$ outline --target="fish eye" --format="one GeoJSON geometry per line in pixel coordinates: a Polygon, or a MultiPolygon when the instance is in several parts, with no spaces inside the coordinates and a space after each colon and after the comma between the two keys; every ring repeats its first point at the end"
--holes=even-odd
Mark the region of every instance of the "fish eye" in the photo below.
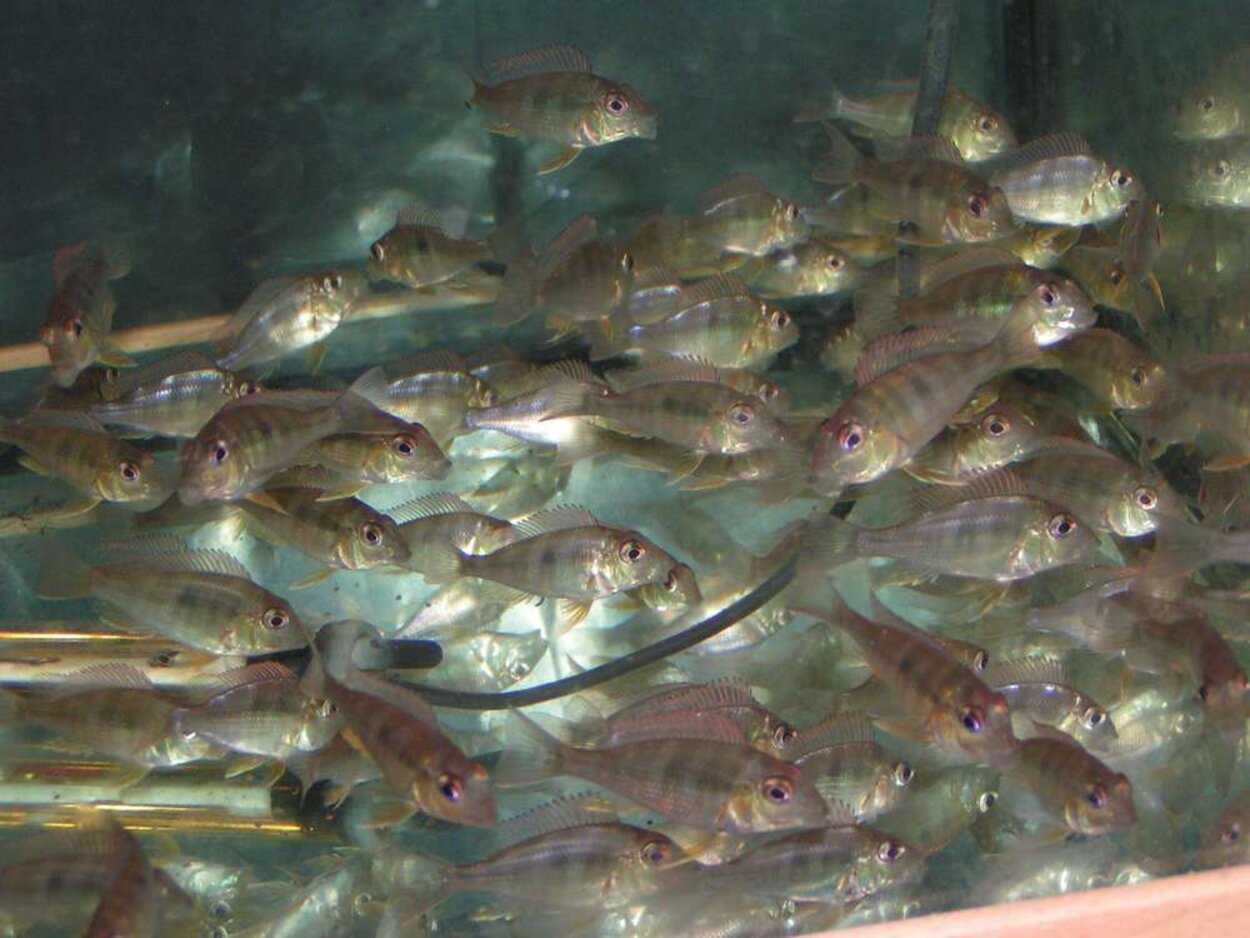
{"type": "Polygon", "coordinates": [[[999,123],[997,117],[990,115],[986,115],[981,118],[979,126],[982,132],[988,133],[996,129],[999,123]]]}
{"type": "Polygon", "coordinates": [[[977,672],[985,672],[988,668],[990,660],[989,653],[983,650],[978,650],[973,661],[973,669],[977,672]]]}
{"type": "Polygon", "coordinates": [[[773,311],[771,315],[771,321],[774,327],[778,329],[786,328],[790,323],[792,319],[791,315],[785,310],[778,309],[773,311]]]}
{"type": "Polygon", "coordinates": [[[84,328],[84,324],[81,319],[75,318],[66,323],[65,328],[65,332],[72,335],[75,338],[79,338],[83,334],[84,328]]]}
{"type": "Polygon", "coordinates": [[[506,670],[510,678],[514,680],[519,680],[530,674],[532,669],[530,664],[522,660],[516,660],[508,663],[506,670]]]}
{"type": "Polygon", "coordinates": [[[988,812],[994,805],[997,801],[997,794],[994,792],[985,792],[979,797],[977,805],[979,812],[983,814],[988,812]]]}
{"type": "Polygon", "coordinates": [[[627,540],[619,548],[619,556],[626,562],[631,564],[636,563],[642,559],[646,554],[646,549],[641,543],[635,540],[627,540]]]}
{"type": "Polygon", "coordinates": [[[375,242],[370,249],[370,253],[373,259],[378,262],[382,262],[385,257],[385,248],[381,242],[375,242]]]}
{"type": "Polygon", "coordinates": [[[1123,281],[1125,277],[1125,273],[1121,267],[1118,264],[1112,267],[1108,274],[1108,279],[1112,285],[1118,287],[1123,281]]]}
{"type": "Polygon", "coordinates": [[[1199,686],[1197,693],[1198,698],[1204,703],[1208,701],[1210,696],[1210,686],[1205,682],[1199,686]]]}
{"type": "Polygon", "coordinates": [[[1110,181],[1115,187],[1120,188],[1126,187],[1133,182],[1133,175],[1128,170],[1116,169],[1110,174],[1110,181]]]}
{"type": "Polygon", "coordinates": [[[363,540],[369,545],[375,547],[379,546],[384,540],[383,532],[380,526],[372,522],[368,522],[361,526],[361,535],[363,540]]]}
{"type": "Polygon", "coordinates": [[[1083,714],[1085,726],[1089,729],[1094,729],[1101,725],[1107,718],[1105,712],[1098,707],[1094,706],[1090,706],[1083,714]]]}
{"type": "Polygon", "coordinates": [[[982,217],[988,207],[988,203],[984,196],[980,195],[973,195],[968,198],[967,205],[968,210],[971,215],[976,218],[982,217]]]}
{"type": "Polygon", "coordinates": [[[1208,112],[1212,111],[1215,107],[1216,102],[1213,96],[1207,95],[1202,98],[1199,102],[1199,106],[1201,110],[1208,112]]]}
{"type": "Polygon", "coordinates": [[[405,435],[400,435],[392,438],[392,449],[399,455],[405,457],[410,457],[415,454],[416,448],[416,442],[411,438],[405,435]]]}
{"type": "Polygon", "coordinates": [[[797,204],[792,202],[785,205],[784,214],[786,220],[793,222],[799,217],[799,208],[797,204]]]}
{"type": "Polygon", "coordinates": [[[864,442],[865,436],[864,428],[860,424],[853,422],[848,422],[841,427],[838,432],[838,443],[843,452],[852,453],[860,449],[864,442]]]}
{"type": "Polygon", "coordinates": [[[877,855],[882,862],[893,863],[902,857],[906,853],[906,848],[901,844],[892,840],[887,840],[882,842],[878,848],[877,855]]]}
{"type": "Polygon", "coordinates": [[[984,433],[992,437],[1000,437],[1006,433],[1012,428],[1009,419],[1002,415],[997,413],[991,413],[983,418],[981,422],[981,428],[984,433]]]}
{"type": "Polygon", "coordinates": [[[649,865],[656,866],[664,864],[671,858],[672,850],[670,843],[659,839],[653,839],[646,842],[640,850],[639,855],[643,862],[649,865]]]}
{"type": "Polygon", "coordinates": [[[141,475],[139,466],[133,462],[129,461],[122,461],[118,467],[119,472],[122,478],[128,482],[134,482],[139,480],[141,475]]]}
{"type": "Polygon", "coordinates": [[[1137,505],[1144,510],[1151,511],[1157,507],[1158,501],[1158,496],[1156,491],[1152,488],[1148,486],[1140,486],[1134,492],[1133,498],[1137,505]]]}
{"type": "Polygon", "coordinates": [[[1053,516],[1048,525],[1048,532],[1052,538],[1059,539],[1068,538],[1077,527],[1076,519],[1069,515],[1061,513],[1053,516]]]}
{"type": "Polygon", "coordinates": [[[218,465],[223,464],[229,456],[230,452],[228,444],[223,440],[215,440],[210,447],[210,453],[212,461],[218,465]]]}
{"type": "Polygon", "coordinates": [[[218,899],[212,903],[208,911],[212,918],[220,920],[225,920],[232,917],[233,911],[229,903],[223,899],[218,899]]]}
{"type": "Polygon", "coordinates": [[[1037,294],[1042,303],[1048,307],[1052,306],[1059,300],[1059,294],[1057,289],[1051,284],[1041,284],[1038,289],[1037,294]]]}
{"type": "Polygon", "coordinates": [[[290,621],[290,614],[284,609],[278,607],[274,607],[265,611],[261,620],[264,626],[274,631],[279,631],[285,629],[290,621]]]}
{"type": "Polygon", "coordinates": [[[335,274],[325,278],[323,285],[326,290],[331,292],[338,291],[342,286],[343,281],[340,275],[335,274]]]}
{"type": "Polygon", "coordinates": [[[327,719],[336,715],[338,711],[338,706],[331,700],[327,699],[320,702],[315,709],[316,713],[322,718],[327,719]]]}
{"type": "Polygon", "coordinates": [[[155,654],[149,659],[149,663],[155,667],[172,667],[178,658],[179,652],[175,649],[166,649],[155,654]]]}
{"type": "Polygon", "coordinates": [[[629,103],[627,99],[618,93],[610,93],[605,100],[605,105],[608,110],[614,114],[619,116],[627,112],[629,108],[629,103]]]}
{"type": "Polygon", "coordinates": [[[892,773],[895,783],[900,787],[908,785],[914,779],[914,772],[910,765],[905,761],[901,761],[895,765],[892,773]]]}
{"type": "Polygon", "coordinates": [[[1220,838],[1221,842],[1228,844],[1236,843],[1240,839],[1241,831],[1239,822],[1234,821],[1223,831],[1220,838]]]}
{"type": "Polygon", "coordinates": [[[1130,380],[1134,385],[1139,387],[1144,385],[1147,381],[1148,377],[1146,370],[1140,367],[1136,367],[1131,370],[1130,375],[1130,380]]]}
{"type": "Polygon", "coordinates": [[[1086,795],[1086,800],[1094,809],[1101,810],[1106,806],[1107,798],[1106,790],[1100,785],[1094,785],[1086,795]]]}
{"type": "Polygon", "coordinates": [[[789,804],[795,796],[795,785],[790,779],[779,776],[765,778],[761,788],[762,793],[766,799],[776,804],[789,804]]]}
{"type": "Polygon", "coordinates": [[[1231,171],[1231,166],[1228,161],[1220,160],[1213,164],[1211,168],[1211,174],[1217,178],[1225,178],[1231,171]]]}
{"type": "Polygon", "coordinates": [[[449,802],[456,803],[460,801],[463,793],[463,780],[453,773],[441,773],[437,779],[437,787],[442,796],[449,802]]]}
{"type": "Polygon", "coordinates": [[[963,727],[971,733],[978,734],[982,731],[984,722],[983,715],[979,709],[974,707],[967,707],[961,712],[960,721],[963,727]]]}
{"type": "Polygon", "coordinates": [[[249,396],[258,393],[260,387],[258,383],[250,380],[245,380],[239,386],[239,390],[240,396],[249,396]]]}
{"type": "Polygon", "coordinates": [[[778,749],[783,749],[794,741],[798,735],[796,730],[787,723],[781,723],[773,729],[772,738],[774,746],[778,749]]]}
{"type": "Polygon", "coordinates": [[[755,420],[755,410],[750,404],[741,402],[732,406],[728,413],[730,419],[733,423],[744,427],[750,425],[755,420]]]}
{"type": "Polygon", "coordinates": [[[840,271],[845,265],[845,260],[841,255],[835,254],[831,254],[826,257],[826,266],[833,271],[840,271]]]}

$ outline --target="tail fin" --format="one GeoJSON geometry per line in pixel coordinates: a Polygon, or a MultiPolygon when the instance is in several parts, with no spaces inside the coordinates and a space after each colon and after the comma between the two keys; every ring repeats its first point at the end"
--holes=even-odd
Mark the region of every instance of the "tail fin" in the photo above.
{"type": "Polygon", "coordinates": [[[40,568],[40,578],[36,594],[41,598],[52,600],[75,599],[82,598],[90,595],[93,587],[93,569],[70,551],[49,548],[41,559],[40,568]]]}
{"type": "Polygon", "coordinates": [[[496,783],[503,785],[524,785],[544,780],[561,774],[565,745],[532,720],[517,711],[513,711],[509,717],[506,732],[507,747],[496,771],[496,783]]]}
{"type": "Polygon", "coordinates": [[[823,122],[822,125],[830,139],[831,151],[818,165],[813,172],[813,178],[819,181],[836,185],[856,182],[857,172],[863,157],[847,137],[829,122],[823,122]]]}
{"type": "Polygon", "coordinates": [[[853,525],[829,514],[808,524],[799,537],[800,566],[804,573],[823,573],[856,559],[859,530],[853,525]]]}
{"type": "Polygon", "coordinates": [[[820,121],[830,118],[840,118],[846,116],[848,97],[835,85],[824,99],[807,100],[793,119],[795,123],[813,122],[820,121]]]}

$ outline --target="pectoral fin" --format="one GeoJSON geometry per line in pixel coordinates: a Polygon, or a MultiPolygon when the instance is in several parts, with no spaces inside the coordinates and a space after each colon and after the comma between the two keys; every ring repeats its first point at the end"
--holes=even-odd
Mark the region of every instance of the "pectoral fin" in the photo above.
{"type": "Polygon", "coordinates": [[[582,151],[580,148],[570,147],[564,150],[540,167],[537,172],[538,175],[546,175],[561,169],[570,164],[579,156],[582,151]]]}

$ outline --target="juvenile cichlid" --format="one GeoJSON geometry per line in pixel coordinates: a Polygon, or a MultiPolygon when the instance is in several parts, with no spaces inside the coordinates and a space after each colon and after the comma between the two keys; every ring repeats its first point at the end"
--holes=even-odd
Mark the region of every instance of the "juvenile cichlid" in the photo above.
{"type": "Polygon", "coordinates": [[[1074,833],[1099,836],[1127,828],[1136,822],[1132,784],[1125,775],[1114,772],[1065,734],[1051,730],[1050,734],[1022,740],[1018,746],[1016,762],[1008,772],[1008,777],[1022,782],[1038,797],[1044,810],[1074,833]]]}
{"type": "Polygon", "coordinates": [[[23,452],[20,461],[34,472],[61,479],[93,501],[116,503],[138,511],[150,510],[168,498],[172,490],[153,455],[111,435],[89,416],[71,412],[38,411],[20,421],[0,421],[0,440],[17,445],[23,452]]]}
{"type": "Polygon", "coordinates": [[[130,269],[130,254],[123,245],[113,242],[97,245],[83,244],[60,248],[54,256],[53,273],[56,289],[49,303],[45,320],[40,332],[40,341],[47,347],[56,385],[69,388],[81,372],[96,361],[117,365],[132,364],[125,356],[106,350],[117,303],[108,282],[126,275],[130,269]]]}
{"type": "Polygon", "coordinates": [[[442,650],[443,658],[439,666],[421,676],[422,683],[467,691],[487,693],[501,692],[526,679],[546,654],[549,645],[539,630],[522,633],[493,631],[481,633],[423,633],[423,637],[438,641],[442,650]]]}
{"type": "Polygon", "coordinates": [[[922,481],[943,484],[964,484],[980,474],[1006,465],[1025,456],[1042,441],[1044,437],[1030,418],[1000,402],[996,402],[967,422],[959,422],[948,427],[903,468],[905,472],[922,481]]]}
{"type": "Polygon", "coordinates": [[[820,181],[836,184],[857,183],[870,193],[869,210],[883,221],[908,224],[914,229],[904,237],[911,242],[926,245],[992,241],[1006,236],[1013,226],[1012,211],[1002,190],[993,182],[988,183],[965,168],[953,146],[946,140],[935,142],[915,157],[883,162],[862,156],[844,135],[826,125],[832,144],[831,154],[813,175],[820,181]]]}
{"type": "Polygon", "coordinates": [[[444,217],[419,204],[403,208],[397,215],[394,227],[370,246],[367,267],[372,279],[398,282],[414,289],[424,289],[441,284],[456,284],[478,280],[486,274],[483,265],[492,259],[493,252],[487,243],[463,237],[462,226],[457,218],[444,217]]]}
{"type": "MultiPolygon", "coordinates": [[[[995,665],[986,676],[986,681],[1006,697],[1014,713],[1026,717],[1028,721],[1053,727],[1071,736],[1084,746],[1101,750],[1108,748],[1116,738],[1116,731],[1108,711],[1091,697],[1072,686],[1062,664],[1055,659],[1031,657],[995,665]]],[[[1022,726],[1018,735],[1027,736],[1032,727],[1022,726]]]]}
{"type": "Polygon", "coordinates": [[[629,138],[655,139],[658,121],[655,112],[631,86],[592,74],[590,60],[582,50],[567,46],[548,46],[502,59],[490,68],[493,84],[484,84],[474,79],[474,94],[467,106],[484,111],[490,132],[510,136],[528,137],[560,144],[564,149],[539,169],[539,174],[550,173],[571,163],[582,150],[629,138]]]}
{"type": "Polygon", "coordinates": [[[478,512],[457,496],[443,493],[432,493],[417,499],[391,508],[388,513],[398,526],[398,533],[408,547],[408,557],[402,565],[417,572],[423,572],[432,564],[438,570],[449,545],[466,554],[489,554],[510,542],[515,534],[509,522],[478,512]]]}
{"type": "Polygon", "coordinates": [[[220,367],[231,370],[240,370],[267,363],[292,352],[323,341],[339,326],[366,288],[365,279],[360,274],[349,272],[320,272],[293,277],[275,278],[264,282],[247,298],[224,328],[227,348],[216,360],[220,367]]]}
{"type": "Polygon", "coordinates": [[[809,779],[796,767],[760,752],[734,738],[693,740],[688,738],[656,739],[601,748],[569,747],[520,714],[514,712],[502,775],[517,784],[568,774],[611,789],[671,821],[704,830],[742,834],[821,827],[828,823],[828,809],[809,779]]]}
{"type": "Polygon", "coordinates": [[[103,424],[170,437],[194,437],[221,407],[233,400],[256,393],[259,389],[258,384],[217,366],[199,353],[184,352],[120,375],[114,385],[110,400],[91,407],[89,413],[103,424]]]}
{"type": "MultiPolygon", "coordinates": [[[[1014,131],[1002,115],[954,86],[948,85],[943,98],[937,133],[951,141],[966,162],[979,162],[1016,148],[1017,141],[1014,131]]],[[[911,135],[917,96],[917,91],[909,90],[858,98],[849,96],[835,86],[827,104],[815,104],[805,109],[794,119],[799,122],[828,118],[845,121],[870,138],[887,141],[904,139],[911,135]]]]}
{"type": "Polygon", "coordinates": [[[444,478],[451,468],[451,462],[426,428],[418,423],[404,423],[397,420],[394,432],[388,433],[345,432],[320,439],[303,452],[299,461],[327,472],[335,484],[335,491],[345,493],[376,483],[391,484],[444,478]]]}
{"type": "Polygon", "coordinates": [[[686,220],[685,230],[688,235],[725,253],[759,257],[776,250],[790,247],[804,240],[809,233],[809,226],[797,203],[779,197],[767,190],[758,178],[751,176],[736,176],[699,195],[697,212],[686,220]]]}
{"type": "Polygon", "coordinates": [[[776,249],[760,257],[748,261],[736,269],[736,273],[761,297],[779,299],[815,296],[832,296],[852,291],[860,281],[862,269],[852,256],[827,238],[812,238],[804,242],[787,248],[776,249]]]}
{"type": "Polygon", "coordinates": [[[1135,174],[1124,166],[1113,164],[1093,153],[1087,141],[1075,133],[1065,132],[1032,141],[992,164],[989,173],[989,182],[1004,194],[1014,217],[1030,222],[1075,226],[1111,221],[1121,216],[1131,201],[1143,198],[1145,189],[1135,174]]]}
{"type": "Polygon", "coordinates": [[[299,648],[306,644],[296,617],[287,602],[256,585],[238,560],[218,551],[199,551],[91,567],[71,556],[60,554],[55,564],[45,564],[37,592],[47,599],[98,598],[119,610],[128,624],[140,630],[164,635],[191,647],[227,654],[255,654],[299,648]]]}
{"type": "Polygon", "coordinates": [[[1104,328],[1094,328],[1047,352],[1043,358],[1042,367],[1053,365],[1072,377],[1094,395],[1095,399],[1104,407],[1124,411],[1143,411],[1152,407],[1166,389],[1167,381],[1164,366],[1146,351],[1117,333],[1104,328]]]}
{"type": "Polygon", "coordinates": [[[1245,138],[1234,138],[1199,145],[1181,159],[1179,186],[1182,200],[1193,205],[1239,209],[1250,207],[1250,145],[1245,138]]]}

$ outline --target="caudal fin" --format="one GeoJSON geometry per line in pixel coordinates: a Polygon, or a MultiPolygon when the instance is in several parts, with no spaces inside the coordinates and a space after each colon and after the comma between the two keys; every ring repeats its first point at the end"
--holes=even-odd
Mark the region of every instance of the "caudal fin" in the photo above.
{"type": "Polygon", "coordinates": [[[855,559],[857,555],[857,539],[860,531],[853,525],[830,514],[810,522],[799,536],[800,570],[806,574],[828,572],[855,559]]]}
{"type": "Polygon", "coordinates": [[[513,711],[509,717],[506,729],[507,746],[496,770],[495,779],[499,785],[525,785],[541,781],[561,774],[565,745],[545,730],[534,721],[517,711],[513,711]]]}

